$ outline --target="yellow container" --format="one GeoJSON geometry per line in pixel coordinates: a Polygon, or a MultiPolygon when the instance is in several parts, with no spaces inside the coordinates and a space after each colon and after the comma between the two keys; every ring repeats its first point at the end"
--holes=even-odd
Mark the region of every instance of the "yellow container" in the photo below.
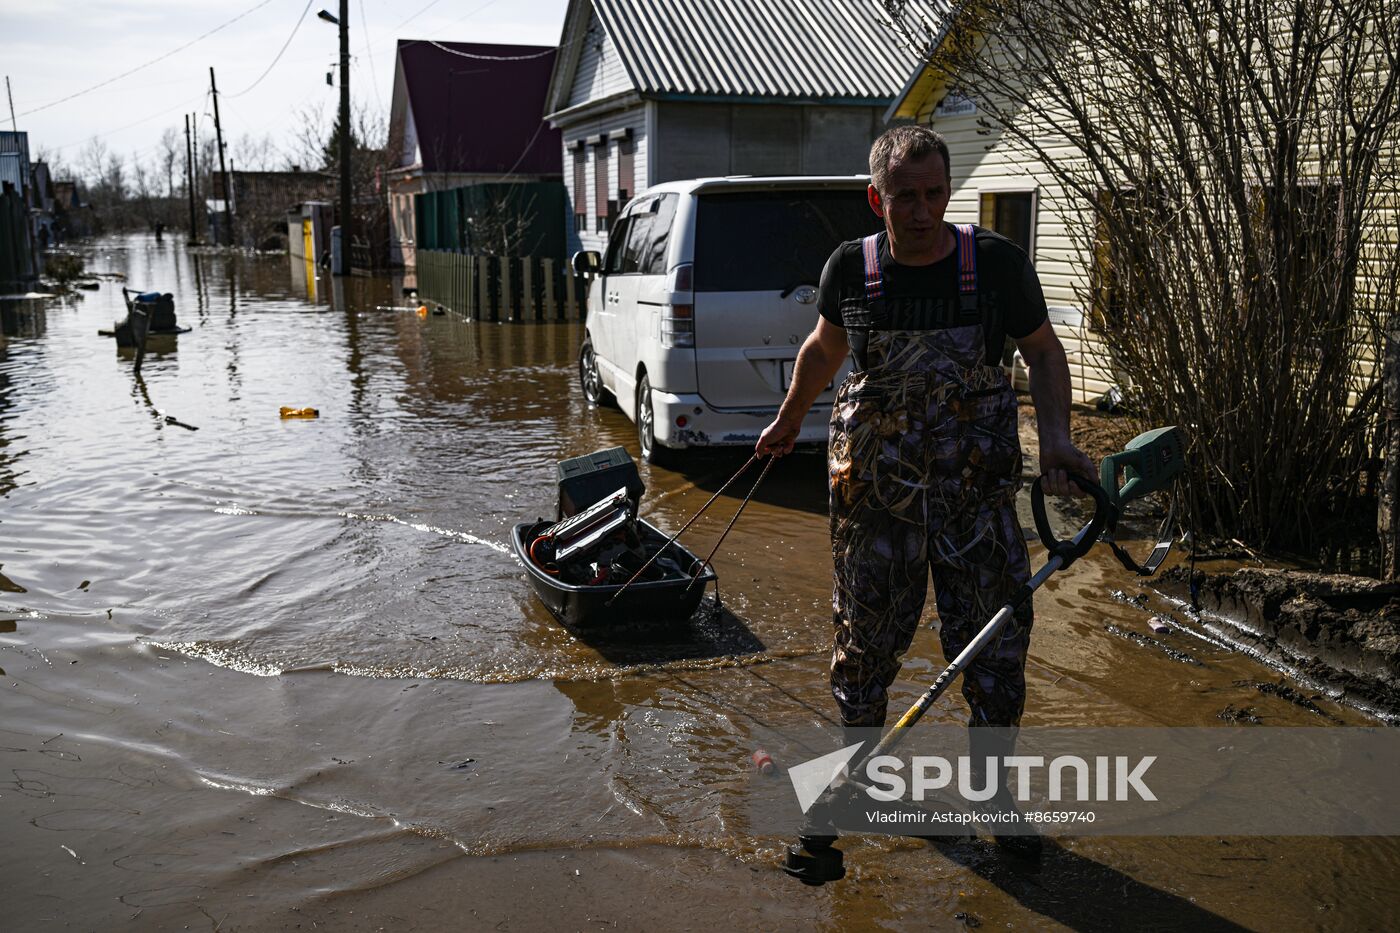
{"type": "Polygon", "coordinates": [[[319,417],[319,412],[316,408],[306,407],[299,408],[284,406],[280,408],[280,417],[284,419],[310,419],[319,417]]]}

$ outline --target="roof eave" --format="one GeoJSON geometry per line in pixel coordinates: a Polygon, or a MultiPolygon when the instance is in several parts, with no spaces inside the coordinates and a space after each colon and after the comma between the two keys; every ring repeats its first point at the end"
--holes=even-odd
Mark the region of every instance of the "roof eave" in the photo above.
{"type": "Polygon", "coordinates": [[[702,94],[674,91],[648,92],[645,96],[650,99],[665,101],[681,101],[703,103],[722,103],[849,106],[879,107],[888,105],[892,99],[886,96],[875,97],[853,96],[849,97],[813,95],[809,96],[758,95],[750,94],[702,94]]]}
{"type": "Polygon", "coordinates": [[[544,118],[553,129],[561,129],[565,124],[574,122],[616,109],[623,109],[641,103],[643,96],[634,90],[628,90],[601,98],[589,101],[546,114],[544,118]]]}
{"type": "Polygon", "coordinates": [[[935,96],[944,82],[942,73],[934,68],[926,62],[920,62],[913,71],[904,86],[883,115],[884,124],[888,125],[897,119],[914,119],[931,97],[935,96]]]}

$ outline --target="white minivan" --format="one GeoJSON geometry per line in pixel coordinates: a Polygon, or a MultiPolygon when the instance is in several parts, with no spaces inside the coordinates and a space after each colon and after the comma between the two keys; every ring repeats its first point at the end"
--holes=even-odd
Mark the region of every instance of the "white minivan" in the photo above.
{"type": "MultiPolygon", "coordinates": [[[[641,453],[647,461],[663,463],[688,447],[752,445],[777,412],[789,385],[798,349],[817,322],[817,288],[824,264],[838,244],[882,229],[866,200],[867,177],[760,177],[738,176],[669,182],[655,186],[628,203],[611,228],[606,255],[583,251],[574,257],[574,269],[592,278],[578,366],[584,395],[593,404],[613,402],[636,423],[641,453]]],[[[825,443],[833,390],[849,370],[849,362],[804,420],[798,443],[825,443]]]]}

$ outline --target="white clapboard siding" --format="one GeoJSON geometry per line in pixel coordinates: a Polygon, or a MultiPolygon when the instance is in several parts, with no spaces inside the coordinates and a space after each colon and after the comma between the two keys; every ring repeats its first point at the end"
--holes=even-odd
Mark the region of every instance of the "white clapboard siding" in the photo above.
{"type": "Polygon", "coordinates": [[[653,183],[647,174],[649,144],[644,103],[624,110],[614,110],[595,118],[570,124],[564,133],[564,178],[567,195],[567,209],[566,226],[571,252],[580,249],[603,251],[606,246],[607,236],[594,231],[597,206],[594,202],[596,154],[593,146],[585,145],[585,184],[581,201],[585,206],[589,230],[578,234],[574,233],[574,205],[581,194],[574,191],[573,164],[573,149],[576,140],[584,140],[604,134],[608,136],[608,190],[615,195],[618,188],[618,140],[626,129],[631,128],[634,147],[634,195],[653,183]]]}
{"type": "Polygon", "coordinates": [[[632,85],[613,41],[594,14],[590,12],[588,31],[582,41],[568,105],[573,106],[630,90],[632,85]]]}

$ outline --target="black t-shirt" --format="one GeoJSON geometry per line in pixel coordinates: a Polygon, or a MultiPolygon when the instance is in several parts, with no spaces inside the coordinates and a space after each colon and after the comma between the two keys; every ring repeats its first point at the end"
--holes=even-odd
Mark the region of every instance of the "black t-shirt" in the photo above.
{"type": "MultiPolygon", "coordinates": [[[[1006,336],[1017,340],[1034,332],[1049,318],[1040,282],[1026,254],[1009,240],[989,230],[975,226],[978,287],[978,307],[986,332],[987,364],[1000,365],[1006,336]]],[[[883,292],[887,299],[939,299],[951,303],[957,301],[956,250],[940,261],[924,266],[907,266],[894,261],[888,249],[888,234],[880,233],[878,242],[880,262],[883,274],[883,292]]],[[[843,242],[827,261],[820,280],[819,309],[822,316],[835,325],[844,327],[841,310],[842,302],[864,302],[865,286],[862,240],[843,242]]],[[[938,320],[924,319],[920,329],[938,329],[938,320]]]]}

